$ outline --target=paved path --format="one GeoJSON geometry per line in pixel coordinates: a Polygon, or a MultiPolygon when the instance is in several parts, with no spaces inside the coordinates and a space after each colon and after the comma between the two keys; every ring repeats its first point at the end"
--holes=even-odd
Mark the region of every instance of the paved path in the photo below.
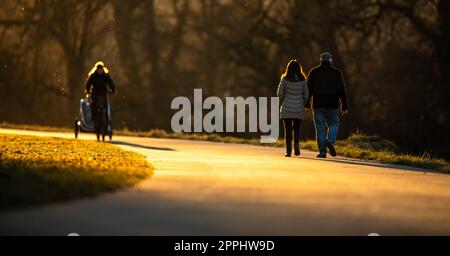
{"type": "MultiPolygon", "coordinates": [[[[243,145],[163,139],[124,137],[115,137],[116,145],[146,155],[155,167],[154,175],[134,188],[93,198],[36,208],[0,215],[0,234],[53,235],[63,235],[74,232],[84,235],[366,235],[370,233],[378,233],[382,235],[450,235],[450,175],[414,170],[345,159],[315,160],[311,152],[304,152],[301,158],[287,159],[283,157],[283,149],[243,145]]],[[[72,134],[9,130],[0,129],[2,133],[17,133],[42,136],[72,137],[72,134]]],[[[94,135],[83,135],[82,139],[92,139],[94,135]]]]}

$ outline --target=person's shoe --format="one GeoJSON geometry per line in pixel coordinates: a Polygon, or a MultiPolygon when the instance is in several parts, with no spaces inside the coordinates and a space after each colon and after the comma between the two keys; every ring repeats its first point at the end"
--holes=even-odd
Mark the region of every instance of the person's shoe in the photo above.
{"type": "Polygon", "coordinates": [[[324,158],[322,159],[327,158],[326,154],[319,154],[318,153],[317,158],[324,158]]]}
{"type": "Polygon", "coordinates": [[[291,157],[292,153],[292,151],[291,150],[287,150],[285,156],[286,157],[291,157]]]}
{"type": "Polygon", "coordinates": [[[330,143],[328,143],[327,146],[330,152],[330,154],[331,156],[336,157],[337,155],[336,149],[335,149],[334,145],[333,145],[330,143]]]}
{"type": "Polygon", "coordinates": [[[300,151],[300,147],[301,146],[298,145],[294,146],[295,156],[300,156],[301,152],[300,151]]]}

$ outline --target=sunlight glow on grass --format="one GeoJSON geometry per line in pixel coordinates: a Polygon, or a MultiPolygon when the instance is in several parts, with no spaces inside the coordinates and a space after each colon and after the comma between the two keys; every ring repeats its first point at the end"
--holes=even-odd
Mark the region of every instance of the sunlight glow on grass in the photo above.
{"type": "Polygon", "coordinates": [[[98,194],[132,186],[151,175],[152,167],[143,155],[123,150],[113,145],[81,140],[25,136],[0,134],[0,212],[6,210],[52,202],[73,199],[88,196],[93,196],[98,194]]]}

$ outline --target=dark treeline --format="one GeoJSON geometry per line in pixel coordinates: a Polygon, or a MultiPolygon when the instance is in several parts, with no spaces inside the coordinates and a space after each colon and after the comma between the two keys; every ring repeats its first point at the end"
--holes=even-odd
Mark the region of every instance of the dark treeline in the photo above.
{"type": "MultiPolygon", "coordinates": [[[[343,136],[357,130],[381,135],[395,141],[409,151],[438,153],[449,158],[447,144],[449,140],[450,34],[450,0],[277,0],[142,0],[93,0],[0,0],[0,121],[54,125],[70,125],[76,113],[79,99],[83,96],[84,81],[92,65],[99,60],[105,61],[119,90],[119,94],[113,98],[115,128],[145,129],[158,128],[169,129],[171,113],[170,100],[177,96],[192,96],[194,88],[203,88],[205,96],[274,96],[283,66],[292,58],[299,59],[307,71],[318,64],[318,55],[325,50],[335,55],[335,63],[345,74],[351,105],[351,115],[345,118],[343,136]]],[[[314,136],[312,122],[305,122],[303,134],[310,138],[314,136]]]]}

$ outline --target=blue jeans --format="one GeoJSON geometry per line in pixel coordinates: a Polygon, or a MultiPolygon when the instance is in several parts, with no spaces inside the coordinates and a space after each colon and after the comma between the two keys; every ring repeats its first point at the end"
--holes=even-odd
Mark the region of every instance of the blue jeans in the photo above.
{"type": "Polygon", "coordinates": [[[332,109],[318,108],[314,110],[314,119],[316,130],[316,136],[319,150],[320,154],[327,154],[327,144],[335,145],[340,123],[339,109],[332,109]]]}

